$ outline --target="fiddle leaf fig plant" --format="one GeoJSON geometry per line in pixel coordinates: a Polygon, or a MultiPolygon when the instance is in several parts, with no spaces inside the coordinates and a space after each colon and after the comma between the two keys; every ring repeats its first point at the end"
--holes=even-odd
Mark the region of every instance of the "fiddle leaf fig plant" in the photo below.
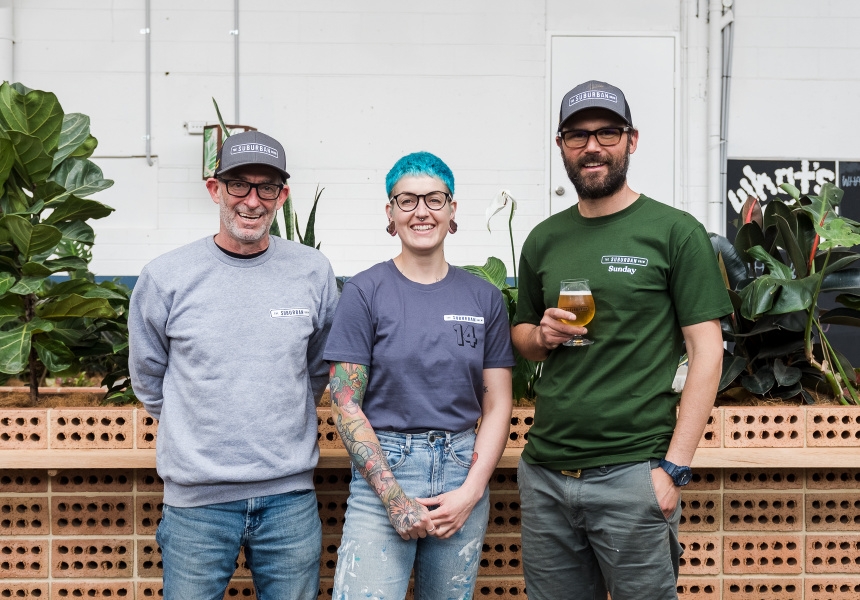
{"type": "Polygon", "coordinates": [[[89,356],[113,354],[117,348],[116,332],[122,333],[122,317],[128,301],[128,291],[109,283],[96,284],[88,266],[95,235],[87,220],[107,217],[114,209],[87,197],[110,187],[114,182],[104,178],[100,168],[89,160],[98,143],[90,133],[88,116],[75,113],[65,114],[54,93],[29,89],[21,84],[4,82],[0,88],[0,373],[28,379],[33,405],[37,400],[40,381],[48,374],[61,375],[80,369],[82,359],[89,356]],[[63,273],[70,279],[60,283],[50,277],[63,273]]]}
{"type": "Polygon", "coordinates": [[[733,244],[723,237],[711,233],[711,240],[719,260],[735,311],[721,321],[724,339],[733,344],[732,351],[725,354],[719,390],[730,397],[740,398],[747,393],[762,397],[787,398],[801,396],[808,403],[815,402],[809,390],[831,396],[843,404],[860,404],[856,370],[847,359],[827,338],[824,325],[828,323],[860,327],[860,255],[850,248],[860,244],[860,223],[839,216],[835,209],[842,199],[842,190],[829,183],[823,185],[819,194],[802,196],[796,188],[788,184],[781,185],[793,200],[789,203],[773,199],[763,213],[756,197],[750,197],[741,212],[743,222],[733,244]],[[841,307],[827,311],[819,305],[822,292],[838,292],[835,300],[841,307]]]}

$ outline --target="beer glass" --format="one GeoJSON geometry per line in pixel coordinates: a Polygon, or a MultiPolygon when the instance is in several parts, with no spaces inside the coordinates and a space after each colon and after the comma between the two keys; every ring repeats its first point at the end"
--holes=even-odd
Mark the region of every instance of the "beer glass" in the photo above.
{"type": "MultiPolygon", "coordinates": [[[[575,279],[561,281],[558,308],[574,313],[576,317],[575,321],[562,319],[561,321],[571,326],[585,326],[591,321],[595,313],[595,306],[592,294],[586,279],[575,279]]],[[[565,346],[585,346],[593,344],[592,340],[577,335],[562,344],[565,346]]]]}

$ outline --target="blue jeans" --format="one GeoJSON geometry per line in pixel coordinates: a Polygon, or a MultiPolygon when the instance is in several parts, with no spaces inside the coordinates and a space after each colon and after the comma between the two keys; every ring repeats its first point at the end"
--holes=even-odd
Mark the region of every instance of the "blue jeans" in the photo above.
{"type": "Polygon", "coordinates": [[[667,520],[659,507],[651,477],[651,469],[657,467],[657,460],[584,469],[578,478],[519,461],[518,478],[521,499],[523,563],[527,593],[530,600],[606,600],[608,590],[613,600],[675,600],[681,547],[678,541],[678,526],[681,514],[680,500],[671,518],[667,520]]]}
{"type": "MultiPolygon", "coordinates": [[[[436,600],[472,598],[489,514],[489,491],[485,490],[484,494],[461,529],[447,540],[430,536],[414,540],[403,540],[391,525],[381,501],[357,470],[353,467],[343,535],[339,550],[332,598],[336,600],[372,599],[376,598],[401,599],[406,596],[411,570],[415,569],[415,600],[436,600]]],[[[459,488],[465,480],[471,464],[475,438],[474,430],[455,433],[436,431],[415,435],[381,431],[377,435],[397,481],[409,497],[431,497],[459,488]]]]}
{"type": "Polygon", "coordinates": [[[314,490],[303,490],[295,492],[190,508],[165,506],[156,537],[162,552],[164,600],[222,600],[229,581],[235,570],[240,546],[245,546],[245,557],[252,573],[257,600],[316,600],[319,588],[319,566],[321,550],[321,527],[314,490]]]}

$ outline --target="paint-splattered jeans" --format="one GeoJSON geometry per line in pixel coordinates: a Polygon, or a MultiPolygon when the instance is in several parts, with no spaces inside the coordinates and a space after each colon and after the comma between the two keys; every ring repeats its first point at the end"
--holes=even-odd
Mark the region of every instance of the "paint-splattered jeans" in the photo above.
{"type": "MultiPolygon", "coordinates": [[[[339,548],[333,595],[334,600],[402,600],[406,595],[411,569],[415,569],[415,600],[472,599],[489,513],[489,493],[487,489],[461,530],[445,541],[432,536],[406,542],[395,531],[380,500],[353,466],[350,494],[341,544],[339,548]]],[[[475,433],[469,430],[454,434],[436,431],[419,434],[406,434],[378,431],[377,435],[398,483],[409,497],[432,497],[458,488],[466,480],[474,449],[475,433]]]]}
{"type": "Polygon", "coordinates": [[[678,539],[678,527],[681,514],[680,499],[671,519],[666,519],[661,510],[652,483],[651,470],[658,467],[657,460],[584,469],[575,477],[530,464],[521,459],[518,470],[522,523],[521,529],[523,562],[527,592],[529,600],[607,600],[607,588],[613,600],[675,600],[681,548],[678,539]]]}

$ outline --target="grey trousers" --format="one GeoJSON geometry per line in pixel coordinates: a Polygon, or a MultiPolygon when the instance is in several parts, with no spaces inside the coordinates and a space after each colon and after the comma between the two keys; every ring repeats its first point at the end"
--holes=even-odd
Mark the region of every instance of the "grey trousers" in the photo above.
{"type": "Polygon", "coordinates": [[[522,518],[522,548],[526,590],[530,600],[606,600],[608,590],[613,600],[676,600],[679,560],[682,549],[678,541],[678,525],[681,514],[680,503],[668,521],[660,509],[653,487],[650,470],[657,467],[657,461],[623,464],[582,470],[578,478],[519,461],[518,473],[522,518]]]}

